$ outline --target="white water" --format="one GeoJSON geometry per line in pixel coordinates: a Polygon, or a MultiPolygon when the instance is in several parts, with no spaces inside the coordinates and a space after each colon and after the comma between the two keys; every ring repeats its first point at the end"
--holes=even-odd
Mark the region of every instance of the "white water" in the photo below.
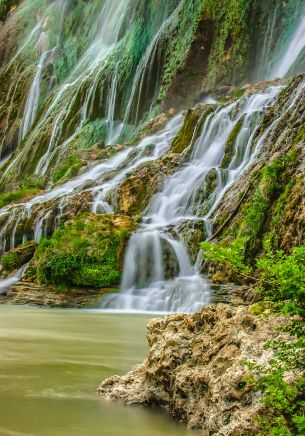
{"type": "Polygon", "coordinates": [[[210,289],[209,282],[201,276],[196,265],[192,264],[185,243],[174,226],[187,220],[198,220],[199,216],[206,222],[205,235],[210,236],[211,229],[210,216],[229,187],[239,176],[254,157],[253,140],[258,128],[262,111],[273,104],[281,88],[273,87],[264,92],[239,100],[224,107],[216,108],[206,119],[199,137],[194,145],[190,160],[187,165],[165,180],[162,190],[153,197],[140,229],[131,236],[126,255],[120,293],[106,297],[103,307],[107,309],[143,310],[152,311],[175,311],[188,312],[198,310],[210,301],[210,289]],[[226,143],[237,122],[241,124],[230,162],[226,169],[222,167],[226,143]],[[208,179],[212,170],[215,174],[216,184],[212,192],[208,194],[208,179]],[[202,213],[204,204],[207,211],[202,213]]]}
{"type": "MultiPolygon", "coordinates": [[[[55,208],[50,208],[50,201],[55,201],[58,206],[59,213],[57,216],[57,227],[60,223],[60,211],[63,212],[68,201],[73,201],[73,196],[85,191],[91,191],[94,196],[94,200],[92,204],[92,211],[102,213],[112,213],[112,206],[105,202],[105,197],[119,182],[123,180],[127,173],[134,170],[143,163],[158,159],[160,157],[169,150],[171,143],[181,126],[183,119],[182,115],[177,115],[160,131],[143,139],[136,147],[126,147],[111,158],[98,164],[93,166],[82,175],[71,180],[39,196],[37,196],[27,202],[18,205],[5,207],[0,210],[0,217],[7,216],[7,220],[0,231],[0,242],[3,246],[4,250],[15,247],[16,238],[15,236],[17,227],[23,220],[31,217],[34,208],[44,204],[43,215],[39,212],[33,224],[34,239],[38,242],[42,236],[46,235],[45,230],[55,208]],[[91,188],[85,189],[89,185],[93,185],[91,188]]],[[[27,238],[24,234],[23,241],[25,242],[27,238]]]]}
{"type": "MultiPolygon", "coordinates": [[[[188,312],[199,310],[210,301],[211,291],[209,282],[200,275],[198,266],[191,261],[186,243],[179,233],[179,225],[184,222],[202,220],[205,224],[204,232],[207,238],[211,235],[213,221],[211,217],[227,190],[252,163],[278,120],[256,141],[262,112],[275,101],[280,89],[273,87],[264,92],[240,99],[223,107],[216,106],[205,122],[186,164],[173,175],[166,178],[161,191],[152,198],[139,230],[133,234],[130,240],[125,259],[123,278],[120,293],[107,296],[103,305],[104,309],[133,311],[188,312]],[[230,161],[227,165],[222,165],[227,141],[237,123],[241,125],[230,161]],[[211,190],[211,178],[215,181],[211,190]]],[[[182,121],[181,116],[177,116],[162,131],[145,139],[136,147],[125,148],[110,159],[89,168],[84,174],[21,205],[7,207],[0,210],[0,217],[7,216],[7,220],[0,232],[0,240],[5,250],[16,245],[16,231],[25,218],[29,218],[37,205],[55,200],[57,205],[56,226],[60,225],[67,204],[80,192],[89,191],[94,195],[92,211],[96,213],[112,213],[115,208],[115,189],[128,173],[135,171],[142,164],[158,158],[168,151],[182,121]],[[151,143],[156,145],[149,151],[151,143]]],[[[82,58],[69,79],[62,87],[40,123],[41,126],[62,101],[69,96],[71,88],[77,88],[88,80],[90,84],[87,90],[81,113],[79,126],[69,139],[60,144],[63,125],[62,120],[73,104],[75,96],[67,99],[55,118],[48,150],[36,167],[36,173],[44,175],[59,149],[62,154],[89,117],[92,103],[98,84],[99,73],[118,40],[121,27],[128,10],[128,2],[120,1],[121,8],[116,8],[113,2],[107,0],[93,30],[93,42],[82,58]]],[[[135,97],[139,102],[144,82],[144,72],[154,56],[158,39],[168,24],[166,21],[153,38],[137,68],[124,121],[127,122],[135,97]]],[[[287,75],[305,45],[304,36],[305,17],[300,22],[274,75],[287,75]]],[[[22,135],[27,133],[36,118],[41,76],[44,66],[44,51],[41,56],[30,92],[25,114],[22,135]]],[[[107,122],[109,126],[109,141],[116,141],[125,123],[116,124],[114,115],[117,95],[117,64],[107,98],[107,122]]],[[[45,235],[54,211],[47,207],[37,215],[33,226],[34,238],[37,242],[45,235]]],[[[271,36],[274,28],[274,18],[270,25],[271,36]]],[[[24,234],[22,238],[25,242],[28,236],[24,234]]],[[[296,95],[289,107],[295,103],[296,95]]],[[[266,41],[266,51],[270,49],[266,41]]]]}
{"type": "Polygon", "coordinates": [[[15,285],[16,285],[24,273],[25,267],[22,267],[17,271],[6,279],[0,280],[0,296],[4,294],[9,290],[15,285]]]}
{"type": "Polygon", "coordinates": [[[283,54],[278,62],[275,66],[271,74],[271,78],[286,77],[291,69],[294,65],[303,49],[305,48],[305,10],[304,10],[297,27],[285,48],[283,54]]]}
{"type": "MultiPolygon", "coordinates": [[[[40,94],[40,90],[42,75],[48,65],[52,65],[55,60],[56,51],[60,49],[60,41],[63,22],[65,16],[65,12],[70,0],[58,0],[51,3],[51,4],[46,10],[43,17],[38,23],[36,49],[38,53],[41,53],[27,99],[26,103],[21,127],[19,135],[19,141],[21,142],[25,137],[32,127],[37,116],[40,94]],[[59,21],[58,35],[56,37],[56,45],[52,48],[49,47],[51,37],[50,37],[48,29],[49,21],[54,19],[59,21]]],[[[56,79],[54,77],[50,79],[55,83],[56,79]]]]}

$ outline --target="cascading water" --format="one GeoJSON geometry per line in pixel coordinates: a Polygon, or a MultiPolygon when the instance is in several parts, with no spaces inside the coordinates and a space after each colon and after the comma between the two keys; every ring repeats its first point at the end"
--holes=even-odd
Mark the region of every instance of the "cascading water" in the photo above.
{"type": "MultiPolygon", "coordinates": [[[[43,41],[47,39],[47,22],[46,13],[32,32],[36,39],[43,40],[39,45],[43,47],[26,103],[24,119],[20,133],[20,139],[25,139],[21,149],[17,155],[13,156],[2,177],[3,182],[28,158],[30,145],[42,142],[44,148],[36,165],[35,173],[43,177],[49,170],[51,164],[59,165],[68,150],[91,122],[98,122],[106,143],[111,144],[116,143],[120,137],[130,130],[129,124],[138,123],[149,108],[139,108],[139,100],[144,99],[146,104],[153,104],[159,81],[154,84],[154,92],[148,92],[143,82],[146,74],[149,78],[159,43],[163,36],[164,30],[177,21],[178,14],[185,0],[173,0],[170,5],[162,4],[154,13],[148,32],[140,38],[134,34],[143,23],[141,14],[148,15],[155,6],[143,3],[139,0],[134,1],[116,0],[106,0],[99,5],[93,6],[95,13],[95,19],[86,38],[87,46],[75,65],[61,84],[53,92],[48,105],[42,112],[33,129],[30,129],[36,117],[42,73],[53,57],[57,57],[59,41],[55,40],[55,47],[51,50],[43,41]],[[135,52],[130,52],[130,59],[123,59],[126,51],[134,49],[130,43],[136,36],[139,40],[135,52]],[[145,87],[145,97],[142,91],[145,87]]],[[[57,0],[48,7],[59,6],[57,0]]],[[[65,2],[59,2],[63,10],[65,9],[65,2]]]]}
{"type": "MultiPolygon", "coordinates": [[[[61,33],[63,28],[63,21],[65,16],[65,12],[69,4],[70,0],[57,0],[52,3],[46,10],[43,16],[37,26],[37,39],[36,48],[40,56],[32,84],[28,96],[26,103],[21,127],[19,135],[21,143],[33,125],[37,115],[39,104],[41,80],[42,75],[47,67],[55,62],[55,57],[56,53],[60,48],[61,33]],[[54,47],[49,47],[51,37],[48,30],[49,21],[57,20],[59,24],[56,34],[54,47]]],[[[49,88],[51,89],[56,82],[56,77],[51,77],[50,79],[49,88]]]]}
{"type": "MultiPolygon", "coordinates": [[[[269,134],[280,120],[275,120],[262,136],[258,137],[262,112],[276,101],[280,87],[272,87],[265,91],[241,98],[225,105],[212,104],[210,113],[205,120],[198,138],[185,153],[183,166],[172,175],[165,178],[162,189],[152,198],[143,218],[141,226],[131,237],[125,258],[121,291],[105,298],[103,308],[108,310],[173,311],[189,312],[199,310],[210,301],[211,293],[210,283],[200,275],[198,263],[191,260],[187,244],[180,230],[185,223],[202,223],[202,232],[207,239],[212,234],[213,214],[229,188],[253,162],[269,134]],[[235,136],[232,153],[228,155],[226,146],[234,131],[235,136]]],[[[47,143],[36,165],[36,174],[45,175],[53,162],[59,163],[69,147],[89,122],[101,119],[107,131],[105,136],[107,144],[116,143],[127,123],[140,121],[142,100],[146,100],[147,86],[152,78],[154,62],[158,55],[160,42],[186,2],[173,2],[174,6],[163,18],[146,39],[133,69],[134,76],[126,88],[126,94],[122,97],[120,72],[122,67],[120,57],[116,57],[128,36],[128,29],[134,25],[137,14],[136,2],[117,0],[106,0],[100,8],[88,38],[86,48],[67,76],[55,86],[48,105],[37,118],[44,72],[55,61],[61,42],[62,24],[57,26],[55,41],[50,45],[48,41],[48,15],[64,15],[69,3],[56,1],[50,4],[25,43],[16,54],[17,59],[23,49],[34,41],[39,55],[26,101],[20,132],[20,145],[35,144],[38,137],[46,132],[47,143]],[[118,104],[124,109],[118,117],[118,104]],[[101,81],[105,76],[109,79],[101,86],[101,81]]],[[[7,250],[31,239],[39,240],[50,233],[63,222],[67,207],[80,194],[90,194],[91,210],[95,213],[114,213],[116,202],[108,199],[126,176],[144,164],[158,159],[167,152],[182,123],[182,116],[177,115],[160,132],[144,139],[136,147],[124,147],[112,157],[95,165],[89,165],[83,174],[24,203],[5,207],[0,210],[1,227],[0,240],[3,249],[7,250]],[[33,217],[31,232],[25,224],[33,217]]],[[[304,46],[304,15],[298,22],[298,28],[292,33],[280,60],[274,64],[272,76],[286,76],[296,62],[304,46]]],[[[277,18],[277,8],[269,23],[269,32],[265,39],[264,52],[267,58],[271,53],[277,18]]],[[[0,160],[0,167],[5,166],[4,178],[30,152],[26,145],[6,167],[6,159],[0,160]]],[[[8,129],[15,95],[19,87],[18,82],[10,87],[7,122],[4,137],[8,129]]],[[[158,75],[152,81],[155,98],[160,79],[158,75]]],[[[298,91],[289,102],[288,111],[298,97],[298,91]]],[[[148,98],[148,107],[155,102],[154,98],[148,98]]],[[[268,68],[265,62],[261,70],[268,68]]]]}
{"type": "Polygon", "coordinates": [[[285,48],[285,54],[275,66],[271,74],[271,78],[276,77],[285,77],[289,72],[294,65],[303,49],[305,48],[305,8],[301,17],[298,25],[289,42],[285,48]]]}
{"type": "Polygon", "coordinates": [[[166,180],[161,191],[153,197],[140,229],[132,235],[126,254],[120,294],[107,296],[102,306],[107,309],[159,311],[179,311],[186,312],[198,310],[210,301],[210,283],[200,276],[197,266],[192,264],[184,241],[177,230],[177,225],[185,221],[203,219],[206,237],[210,236],[210,217],[216,206],[227,190],[251,161],[255,153],[254,142],[256,132],[259,127],[262,111],[273,104],[281,88],[273,87],[262,93],[250,96],[214,110],[205,121],[200,135],[194,145],[190,160],[184,167],[166,180]],[[224,163],[226,144],[235,126],[239,126],[233,152],[228,164],[224,163]],[[215,187],[208,193],[207,185],[212,173],[216,179],[215,187]]]}
{"type": "MultiPolygon", "coordinates": [[[[93,195],[94,199],[92,205],[92,210],[97,213],[112,213],[112,208],[105,200],[106,195],[125,177],[127,173],[134,170],[142,164],[157,159],[169,150],[171,143],[181,126],[183,119],[182,115],[177,115],[159,132],[144,139],[135,147],[126,147],[111,158],[94,166],[81,176],[71,180],[66,183],[28,201],[28,202],[13,206],[8,206],[0,209],[0,218],[5,219],[4,223],[0,232],[0,243],[5,251],[16,246],[16,231],[18,226],[26,219],[28,220],[32,215],[34,208],[43,206],[42,213],[38,213],[34,221],[33,226],[34,232],[32,236],[38,243],[41,237],[46,236],[48,224],[52,219],[54,207],[50,211],[50,203],[54,201],[59,211],[56,221],[56,226],[60,225],[60,212],[65,208],[65,204],[80,192],[85,192],[89,182],[94,186],[86,190],[93,195]]],[[[23,232],[22,242],[26,242],[28,235],[23,232]]]]}

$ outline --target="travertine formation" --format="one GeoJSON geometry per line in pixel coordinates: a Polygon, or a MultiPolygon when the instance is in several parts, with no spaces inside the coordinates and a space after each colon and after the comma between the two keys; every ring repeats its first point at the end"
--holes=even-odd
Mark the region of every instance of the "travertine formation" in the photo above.
{"type": "Polygon", "coordinates": [[[240,306],[235,308],[229,305],[220,304],[210,306],[199,313],[191,315],[176,314],[152,320],[148,326],[148,356],[142,365],[137,366],[129,373],[122,377],[115,376],[104,381],[98,389],[99,394],[106,399],[121,400],[128,405],[142,405],[146,407],[159,407],[167,409],[175,419],[188,423],[190,428],[203,430],[203,434],[232,435],[248,435],[257,434],[256,417],[264,412],[260,393],[252,391],[250,386],[244,380],[249,371],[244,362],[253,361],[265,366],[272,356],[272,351],[263,349],[266,341],[279,336],[278,328],[286,323],[285,317],[265,317],[252,315],[250,307],[240,306]]]}

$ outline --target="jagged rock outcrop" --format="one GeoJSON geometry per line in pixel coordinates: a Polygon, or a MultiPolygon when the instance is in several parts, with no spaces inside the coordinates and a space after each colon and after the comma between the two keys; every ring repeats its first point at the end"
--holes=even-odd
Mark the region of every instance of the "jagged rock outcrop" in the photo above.
{"type": "Polygon", "coordinates": [[[177,314],[153,320],[148,324],[148,356],[142,365],[137,366],[129,373],[122,377],[115,376],[103,381],[97,392],[105,399],[120,400],[129,405],[142,405],[146,407],[159,407],[167,409],[175,419],[187,423],[190,428],[202,430],[204,435],[257,435],[256,417],[264,413],[260,392],[253,392],[244,377],[249,373],[244,361],[252,361],[265,366],[272,356],[272,351],[263,349],[266,341],[284,335],[276,330],[286,324],[286,317],[270,317],[254,316],[251,312],[251,308],[239,306],[234,308],[228,305],[220,304],[205,309],[200,313],[189,315],[177,314]]]}

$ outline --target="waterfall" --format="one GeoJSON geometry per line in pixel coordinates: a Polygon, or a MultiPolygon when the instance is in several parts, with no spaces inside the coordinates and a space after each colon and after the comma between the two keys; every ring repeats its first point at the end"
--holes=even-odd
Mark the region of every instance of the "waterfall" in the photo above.
{"type": "MultiPolygon", "coordinates": [[[[46,7],[43,14],[38,2],[34,4],[32,14],[36,7],[38,20],[5,70],[14,69],[16,64],[21,73],[29,51],[32,47],[32,56],[37,58],[35,62],[35,71],[31,65],[32,82],[26,95],[23,119],[19,131],[19,152],[11,156],[1,177],[1,182],[5,183],[26,165],[36,165],[35,174],[42,176],[47,175],[52,165],[58,167],[78,138],[85,130],[88,124],[95,122],[99,123],[105,144],[114,144],[131,131],[130,122],[139,122],[143,120],[154,103],[160,79],[150,78],[155,92],[150,93],[144,83],[145,76],[150,76],[155,56],[158,68],[162,68],[163,59],[157,49],[159,41],[163,38],[163,29],[170,26],[174,29],[177,21],[177,15],[185,0],[173,0],[170,5],[162,4],[157,8],[153,5],[141,1],[107,0],[100,2],[82,2],[79,14],[83,23],[91,20],[85,31],[85,35],[79,35],[83,44],[74,43],[80,52],[79,57],[72,63],[65,67],[63,75],[56,77],[57,69],[61,72],[62,64],[70,54],[66,52],[67,40],[71,45],[66,30],[66,23],[70,23],[75,9],[69,0],[62,2],[56,0],[46,7]],[[50,32],[48,16],[55,16],[62,9],[62,24],[54,23],[50,32]],[[149,17],[150,25],[143,30],[143,22],[149,17]],[[136,120],[126,114],[136,111],[137,115],[136,120]],[[48,74],[52,68],[55,73],[48,79],[48,74]],[[45,87],[49,79],[50,85],[47,93],[45,87]],[[38,162],[33,158],[39,154],[38,162]],[[43,105],[47,98],[48,103],[43,105]]],[[[16,15],[22,15],[22,6],[16,15]]],[[[29,7],[28,2],[23,3],[29,7]]]]}
{"type": "MultiPolygon", "coordinates": [[[[53,64],[55,61],[55,56],[60,47],[61,34],[63,27],[63,22],[66,10],[70,0],[66,0],[62,1],[58,0],[52,3],[47,9],[37,26],[37,38],[36,49],[40,56],[33,80],[26,102],[22,123],[19,135],[19,141],[22,141],[30,130],[33,125],[37,115],[39,104],[40,90],[42,75],[48,66],[53,64]],[[52,48],[49,47],[51,36],[49,33],[48,26],[50,25],[49,21],[55,18],[59,21],[59,25],[55,40],[55,46],[52,48]]],[[[56,77],[51,77],[50,86],[56,82],[56,77]]]]}
{"type": "Polygon", "coordinates": [[[18,270],[13,274],[7,278],[2,280],[0,280],[0,296],[6,294],[7,291],[11,289],[14,285],[16,285],[22,276],[25,270],[26,266],[24,266],[18,270]]]}
{"type": "Polygon", "coordinates": [[[103,303],[103,308],[114,310],[177,311],[186,312],[199,310],[210,300],[210,286],[208,281],[200,275],[196,264],[192,265],[186,245],[177,227],[182,222],[201,219],[205,224],[205,235],[209,238],[211,230],[211,215],[227,190],[254,158],[259,149],[253,149],[255,136],[259,127],[262,111],[269,107],[275,102],[281,87],[271,87],[267,91],[249,96],[215,109],[207,118],[202,127],[201,133],[194,145],[190,159],[183,168],[165,180],[162,190],[153,197],[145,215],[140,229],[132,235],[125,258],[121,291],[117,294],[107,296],[103,303]],[[236,130],[238,125],[238,133],[234,142],[234,148],[229,159],[229,163],[225,163],[226,145],[232,131],[236,130]],[[213,172],[215,179],[215,187],[208,189],[208,180],[213,172]]]}
{"type": "MultiPolygon", "coordinates": [[[[176,30],[180,11],[188,2],[173,0],[161,19],[149,24],[150,31],[139,38],[138,30],[143,17],[140,12],[140,3],[148,15],[145,3],[129,0],[105,0],[93,8],[95,14],[80,54],[61,81],[55,74],[55,64],[64,45],[64,21],[69,12],[70,0],[48,2],[43,13],[37,17],[34,27],[8,65],[6,71],[17,63],[16,71],[23,67],[21,60],[32,45],[35,62],[23,70],[17,80],[9,86],[6,104],[4,132],[0,147],[0,168],[4,168],[3,180],[18,168],[22,170],[30,159],[35,174],[47,177],[51,167],[57,168],[88,124],[98,121],[105,130],[103,138],[108,145],[114,145],[114,155],[97,163],[89,163],[81,174],[58,186],[49,185],[45,192],[23,203],[0,208],[0,243],[4,251],[11,249],[28,240],[39,241],[50,234],[67,219],[70,206],[81,200],[94,213],[114,213],[116,209],[116,190],[128,176],[150,162],[158,160],[170,151],[172,142],[183,124],[183,115],[174,116],[161,130],[140,141],[134,146],[117,144],[131,122],[133,130],[156,104],[162,76],[161,54],[164,41],[172,25],[176,30]],[[29,87],[25,90],[20,123],[18,152],[11,157],[2,151],[16,104],[15,97],[19,93],[25,77],[30,77],[29,87]],[[132,59],[123,58],[128,48],[129,39],[135,38],[141,47],[137,46],[132,59]],[[49,22],[57,17],[58,21],[53,29],[49,22]],[[124,62],[131,65],[123,75],[124,62]],[[48,77],[48,69],[54,71],[48,77]],[[85,200],[79,198],[83,193],[85,200]]],[[[195,224],[199,226],[204,239],[211,237],[217,208],[228,190],[245,171],[249,169],[280,119],[275,119],[260,137],[261,117],[264,111],[275,103],[282,87],[270,86],[267,90],[248,95],[221,105],[212,99],[207,101],[211,110],[201,126],[201,119],[196,128],[200,134],[180,157],[183,163],[164,178],[163,186],[151,199],[145,211],[139,228],[132,234],[127,248],[120,291],[104,298],[103,310],[162,311],[190,312],[199,310],[211,300],[211,283],[199,273],[199,253],[196,261],[190,256],[187,238],[181,229],[185,226],[195,224]]],[[[277,33],[280,3],[276,2],[274,13],[269,18],[260,67],[263,72],[272,64],[271,77],[286,77],[296,64],[305,45],[305,14],[299,17],[296,28],[282,44],[281,50],[274,50],[273,40],[277,33]],[[273,50],[280,59],[276,61],[269,59],[273,50]]],[[[286,110],[291,110],[299,95],[299,90],[290,99],[286,110]]],[[[16,275],[1,284],[6,286],[21,275],[16,275]]]]}
{"type": "Polygon", "coordinates": [[[275,64],[270,74],[270,79],[280,77],[286,77],[294,66],[299,56],[305,47],[305,9],[304,7],[296,27],[294,31],[289,39],[283,49],[279,60],[275,64]]]}
{"type": "MultiPolygon", "coordinates": [[[[73,197],[82,192],[86,191],[92,194],[94,198],[91,207],[92,211],[98,213],[113,213],[111,205],[106,202],[106,195],[123,180],[127,173],[133,171],[142,164],[158,159],[168,151],[172,142],[183,122],[183,116],[177,115],[168,122],[165,127],[155,134],[148,136],[144,139],[135,147],[125,147],[111,158],[98,164],[94,165],[90,168],[84,174],[69,181],[41,195],[37,196],[25,203],[5,207],[0,210],[0,217],[3,224],[0,233],[0,241],[5,251],[16,246],[16,233],[18,226],[22,226],[23,221],[28,219],[33,215],[35,208],[38,208],[38,213],[33,222],[33,235],[30,235],[37,243],[42,237],[47,235],[46,230],[52,219],[53,211],[58,208],[56,220],[56,226],[60,225],[61,217],[66,205],[73,197]],[[93,186],[86,189],[89,183],[93,186]],[[51,211],[50,206],[53,202],[53,207],[51,211]],[[41,208],[43,213],[39,212],[41,208]]],[[[24,242],[28,239],[27,234],[23,232],[22,241],[24,242]]]]}

